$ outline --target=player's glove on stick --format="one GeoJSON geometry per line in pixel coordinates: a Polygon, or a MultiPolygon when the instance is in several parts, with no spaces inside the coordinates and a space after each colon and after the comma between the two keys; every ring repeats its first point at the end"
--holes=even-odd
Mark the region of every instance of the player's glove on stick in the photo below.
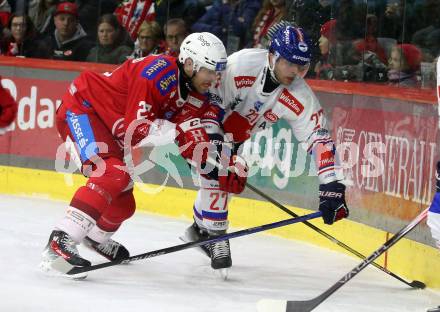
{"type": "Polygon", "coordinates": [[[229,170],[226,172],[221,172],[218,177],[219,181],[219,187],[222,191],[231,193],[240,194],[244,189],[246,185],[248,170],[248,168],[245,160],[237,155],[233,155],[230,161],[229,170]]]}
{"type": "Polygon", "coordinates": [[[322,213],[323,218],[325,224],[332,224],[337,221],[344,218],[348,217],[349,211],[345,199],[345,185],[336,181],[325,184],[320,184],[319,189],[319,197],[320,201],[319,205],[319,209],[322,213]]]}
{"type": "MultiPolygon", "coordinates": [[[[209,142],[209,138],[204,128],[201,123],[199,118],[193,118],[188,120],[177,125],[176,128],[177,134],[176,141],[179,147],[179,151],[182,156],[186,159],[195,161],[200,164],[205,161],[202,156],[196,157],[201,159],[194,159],[194,157],[200,155],[194,155],[194,152],[199,144],[206,144],[209,142]]],[[[200,150],[204,155],[202,145],[200,150]]]]}

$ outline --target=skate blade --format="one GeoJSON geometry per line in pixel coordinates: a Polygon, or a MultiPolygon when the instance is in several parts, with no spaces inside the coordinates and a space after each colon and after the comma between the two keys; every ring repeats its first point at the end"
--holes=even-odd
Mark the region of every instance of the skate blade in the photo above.
{"type": "Polygon", "coordinates": [[[229,273],[229,268],[223,268],[221,269],[214,269],[214,274],[217,276],[221,279],[225,281],[228,279],[229,273]]]}
{"type": "Polygon", "coordinates": [[[84,280],[88,275],[86,272],[73,275],[70,275],[66,274],[73,266],[68,263],[68,262],[61,258],[67,265],[59,261],[60,257],[55,260],[51,261],[47,261],[43,260],[44,261],[40,262],[39,267],[42,272],[48,276],[55,277],[62,277],[73,280],[84,280]],[[68,268],[70,269],[66,271],[67,267],[68,268]]]}

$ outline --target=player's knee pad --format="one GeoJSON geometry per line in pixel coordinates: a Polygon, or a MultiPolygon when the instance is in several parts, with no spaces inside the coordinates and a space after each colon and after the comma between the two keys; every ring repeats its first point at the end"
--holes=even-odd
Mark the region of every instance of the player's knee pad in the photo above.
{"type": "Polygon", "coordinates": [[[115,232],[125,220],[129,219],[133,215],[135,211],[136,207],[135,201],[133,193],[133,189],[124,192],[117,197],[104,212],[101,216],[97,222],[97,226],[104,231],[109,232],[115,232]]]}
{"type": "Polygon", "coordinates": [[[131,178],[125,165],[123,161],[119,159],[114,157],[103,159],[103,169],[99,172],[94,172],[88,181],[87,185],[92,188],[95,186],[97,192],[101,192],[103,196],[107,197],[110,203],[124,191],[132,187],[132,183],[131,178]]]}
{"type": "Polygon", "coordinates": [[[209,231],[222,231],[227,230],[229,224],[228,217],[228,203],[230,195],[226,192],[221,191],[218,186],[218,181],[202,179],[202,187],[198,192],[194,206],[194,217],[199,226],[208,230],[209,231]]]}

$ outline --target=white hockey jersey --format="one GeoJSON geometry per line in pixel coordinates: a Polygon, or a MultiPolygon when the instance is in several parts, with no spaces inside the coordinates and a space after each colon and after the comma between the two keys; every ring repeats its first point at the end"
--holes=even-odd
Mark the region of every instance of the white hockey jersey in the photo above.
{"type": "MultiPolygon", "coordinates": [[[[438,247],[440,248],[440,207],[439,209],[440,204],[434,202],[439,199],[437,199],[437,193],[434,198],[433,202],[428,213],[428,219],[427,223],[431,229],[432,235],[433,237],[436,241],[438,247]]],[[[440,57],[437,62],[437,95],[438,101],[439,121],[439,131],[440,129],[440,57]]]]}
{"type": "Polygon", "coordinates": [[[242,142],[249,138],[252,134],[270,127],[280,119],[286,120],[290,125],[294,134],[298,141],[306,143],[308,151],[313,151],[318,145],[322,146],[316,154],[320,156],[317,161],[318,173],[321,183],[326,183],[337,180],[334,168],[334,146],[329,134],[325,129],[326,125],[326,120],[319,102],[313,92],[303,79],[298,77],[288,86],[280,84],[273,92],[266,93],[262,90],[268,73],[268,51],[261,49],[245,49],[235,53],[228,57],[227,67],[218,86],[212,92],[218,94],[225,110],[225,116],[223,120],[223,127],[226,133],[232,134],[234,142],[242,142]]]}

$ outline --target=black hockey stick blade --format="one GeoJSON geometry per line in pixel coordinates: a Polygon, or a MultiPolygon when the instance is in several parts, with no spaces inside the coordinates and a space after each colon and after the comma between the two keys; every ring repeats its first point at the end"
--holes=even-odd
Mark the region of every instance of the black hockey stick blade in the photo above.
{"type": "Polygon", "coordinates": [[[259,226],[225,234],[214,238],[206,239],[173,246],[140,254],[132,256],[124,260],[109,261],[99,264],[86,267],[79,267],[68,264],[66,260],[64,264],[58,268],[54,267],[53,268],[65,274],[72,275],[117,265],[150,258],[183,250],[196,247],[207,244],[252,234],[288,225],[303,222],[303,221],[321,217],[322,213],[319,211],[299,217],[284,220],[259,226]]]}
{"type": "Polygon", "coordinates": [[[263,300],[259,301],[257,305],[257,312],[307,312],[311,311],[319,305],[340,288],[386,251],[412,230],[422,221],[426,218],[429,207],[428,207],[406,226],[393,236],[362,262],[344,276],[332,286],[320,295],[312,299],[303,301],[263,300]]]}

